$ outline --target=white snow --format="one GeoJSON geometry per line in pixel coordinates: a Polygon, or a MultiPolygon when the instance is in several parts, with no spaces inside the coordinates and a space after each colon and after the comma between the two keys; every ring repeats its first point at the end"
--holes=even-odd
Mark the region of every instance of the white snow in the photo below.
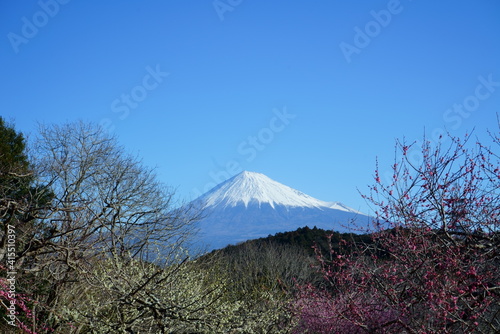
{"type": "Polygon", "coordinates": [[[329,202],[328,205],[329,208],[333,209],[346,211],[363,215],[365,214],[361,212],[346,206],[342,203],[338,202],[329,202]]]}
{"type": "Polygon", "coordinates": [[[223,207],[233,207],[239,204],[244,204],[247,208],[250,202],[258,202],[259,206],[263,203],[267,203],[273,208],[277,205],[281,205],[293,207],[300,207],[317,208],[321,209],[328,208],[357,213],[358,212],[338,202],[327,202],[316,199],[299,191],[275,181],[263,174],[259,173],[245,171],[220,184],[199,198],[203,202],[205,207],[210,207],[214,206],[223,207]]]}

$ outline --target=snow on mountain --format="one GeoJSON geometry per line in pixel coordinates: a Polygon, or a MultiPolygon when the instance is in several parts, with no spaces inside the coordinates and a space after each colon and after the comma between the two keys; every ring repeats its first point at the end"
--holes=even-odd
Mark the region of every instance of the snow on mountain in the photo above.
{"type": "Polygon", "coordinates": [[[360,227],[366,226],[372,218],[339,202],[327,202],[316,199],[299,191],[273,180],[263,174],[245,171],[223,182],[194,201],[194,204],[202,209],[205,217],[199,222],[200,237],[202,242],[212,249],[219,248],[247,240],[263,237],[280,232],[291,231],[304,226],[323,228],[343,232],[354,232],[360,227]]]}
{"type": "Polygon", "coordinates": [[[323,208],[331,208],[339,210],[354,212],[356,211],[338,202],[327,202],[316,199],[299,191],[275,181],[263,174],[259,173],[245,171],[220,184],[200,198],[207,207],[217,206],[228,207],[234,207],[239,204],[244,204],[247,208],[250,202],[260,204],[267,203],[274,209],[276,205],[282,205],[292,207],[323,208]]]}
{"type": "Polygon", "coordinates": [[[338,202],[327,202],[327,206],[332,209],[341,210],[359,214],[364,215],[362,212],[356,210],[349,207],[348,207],[342,203],[338,202]]]}

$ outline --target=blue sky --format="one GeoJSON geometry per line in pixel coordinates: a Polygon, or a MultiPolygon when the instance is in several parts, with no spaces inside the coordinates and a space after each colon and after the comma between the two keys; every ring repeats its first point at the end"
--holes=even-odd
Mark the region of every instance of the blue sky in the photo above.
{"type": "Polygon", "coordinates": [[[110,1],[41,0],[37,1],[1,1],[0,6],[0,114],[26,134],[36,134],[37,122],[59,123],[81,119],[101,124],[115,135],[129,151],[142,157],[146,165],[155,166],[162,181],[176,188],[179,198],[188,200],[239,170],[256,171],[322,200],[340,201],[358,210],[369,211],[358,190],[365,192],[372,182],[377,156],[383,171],[388,170],[393,158],[395,139],[405,137],[410,141],[421,139],[425,129],[429,136],[445,129],[457,136],[473,129],[486,141],[485,130],[496,130],[496,114],[500,109],[500,3],[494,0],[466,1],[295,1],[234,0],[180,1],[110,1]]]}

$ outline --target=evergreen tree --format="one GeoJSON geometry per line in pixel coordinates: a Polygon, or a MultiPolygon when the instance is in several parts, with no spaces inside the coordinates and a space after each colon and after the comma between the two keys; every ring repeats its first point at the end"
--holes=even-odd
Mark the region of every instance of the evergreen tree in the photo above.
{"type": "Polygon", "coordinates": [[[14,217],[14,212],[19,206],[23,199],[28,194],[28,185],[33,180],[32,175],[29,171],[29,165],[27,156],[25,152],[26,147],[24,138],[22,134],[17,132],[12,126],[8,125],[2,117],[0,117],[0,216],[4,224],[10,222],[14,217]]]}
{"type": "Polygon", "coordinates": [[[7,229],[9,224],[16,227],[16,251],[18,258],[17,264],[21,265],[24,260],[21,255],[26,253],[30,245],[29,241],[35,233],[39,233],[43,230],[42,226],[38,226],[37,219],[52,198],[52,194],[48,187],[36,183],[36,179],[27,154],[26,142],[23,134],[17,131],[0,116],[0,222],[1,226],[0,243],[0,261],[4,259],[7,239],[7,229]]]}

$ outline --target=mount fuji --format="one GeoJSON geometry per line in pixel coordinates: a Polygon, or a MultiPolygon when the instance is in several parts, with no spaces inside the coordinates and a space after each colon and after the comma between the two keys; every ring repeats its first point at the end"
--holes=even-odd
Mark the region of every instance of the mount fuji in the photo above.
{"type": "Polygon", "coordinates": [[[294,230],[300,227],[308,226],[343,232],[355,232],[355,227],[367,226],[372,218],[339,202],[328,202],[319,200],[271,179],[263,174],[252,172],[244,171],[221,183],[192,202],[197,207],[203,211],[203,217],[199,223],[199,235],[203,244],[211,249],[223,248],[227,245],[267,236],[275,233],[294,230]]]}

